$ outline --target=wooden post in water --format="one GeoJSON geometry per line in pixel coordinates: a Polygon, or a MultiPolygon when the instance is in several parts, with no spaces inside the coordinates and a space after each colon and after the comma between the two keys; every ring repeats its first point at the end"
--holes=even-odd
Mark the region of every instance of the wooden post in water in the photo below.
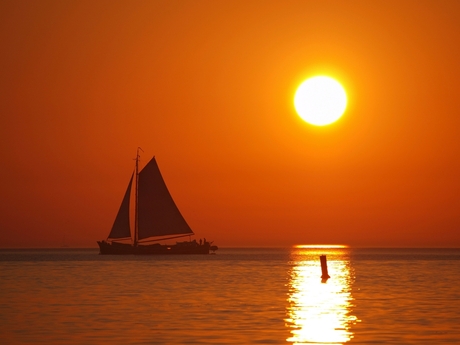
{"type": "Polygon", "coordinates": [[[320,259],[321,265],[322,274],[321,278],[323,279],[327,279],[331,277],[328,274],[327,262],[326,255],[320,255],[320,259]]]}

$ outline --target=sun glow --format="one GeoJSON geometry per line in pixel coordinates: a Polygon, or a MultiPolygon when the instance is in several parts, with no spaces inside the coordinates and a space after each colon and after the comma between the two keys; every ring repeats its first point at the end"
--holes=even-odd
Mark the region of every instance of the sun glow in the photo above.
{"type": "Polygon", "coordinates": [[[307,122],[314,125],[321,126],[327,125],[332,123],[339,119],[345,111],[347,103],[347,96],[345,91],[341,84],[332,78],[324,76],[317,76],[306,80],[297,89],[294,99],[294,105],[297,112],[302,119],[307,122]]]}
{"type": "Polygon", "coordinates": [[[325,248],[325,249],[329,248],[333,249],[334,248],[348,248],[348,246],[346,245],[336,244],[332,245],[326,244],[310,244],[308,245],[302,244],[300,245],[295,245],[294,248],[301,248],[299,249],[306,248],[325,248]]]}

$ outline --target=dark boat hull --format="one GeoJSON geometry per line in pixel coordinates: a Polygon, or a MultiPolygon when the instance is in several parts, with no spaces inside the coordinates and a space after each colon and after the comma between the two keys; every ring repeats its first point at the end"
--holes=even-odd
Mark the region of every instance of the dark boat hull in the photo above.
{"type": "Polygon", "coordinates": [[[173,245],[164,245],[158,244],[133,246],[132,244],[127,244],[114,242],[98,241],[101,255],[175,255],[198,254],[209,254],[211,250],[213,252],[218,249],[217,246],[212,246],[207,242],[200,245],[194,241],[186,242],[180,242],[173,245]]]}

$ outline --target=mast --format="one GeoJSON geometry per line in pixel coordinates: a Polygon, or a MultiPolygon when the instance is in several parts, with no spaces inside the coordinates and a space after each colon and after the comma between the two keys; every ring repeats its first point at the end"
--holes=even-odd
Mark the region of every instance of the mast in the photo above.
{"type": "Polygon", "coordinates": [[[134,229],[134,238],[133,243],[134,247],[137,247],[138,243],[138,191],[139,171],[139,156],[140,158],[139,150],[144,151],[139,147],[138,146],[135,162],[136,160],[135,167],[135,202],[134,200],[135,206],[134,229]]]}

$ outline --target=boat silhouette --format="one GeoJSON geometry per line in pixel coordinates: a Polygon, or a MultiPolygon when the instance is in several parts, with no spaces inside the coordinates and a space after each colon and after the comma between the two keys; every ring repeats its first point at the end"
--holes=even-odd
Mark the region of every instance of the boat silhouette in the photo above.
{"type": "Polygon", "coordinates": [[[135,170],[130,179],[125,193],[111,230],[106,240],[97,241],[102,255],[126,255],[133,254],[144,255],[207,254],[217,251],[218,247],[205,239],[184,241],[173,244],[160,244],[161,241],[195,235],[178,209],[164,181],[154,156],[140,172],[139,169],[139,148],[138,148],[135,162],[135,170]],[[131,203],[134,203],[134,227],[131,232],[131,225],[130,215],[131,203]],[[134,187],[134,193],[131,192],[134,187]]]}

